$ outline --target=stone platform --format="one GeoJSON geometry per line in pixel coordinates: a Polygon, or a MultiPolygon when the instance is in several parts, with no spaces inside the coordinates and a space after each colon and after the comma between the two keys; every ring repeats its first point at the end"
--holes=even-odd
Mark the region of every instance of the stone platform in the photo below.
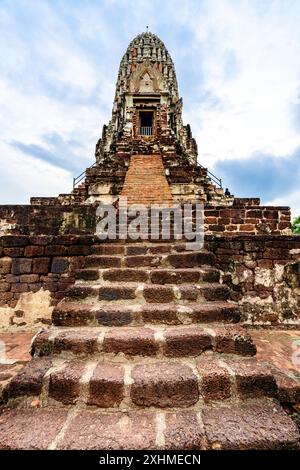
{"type": "MultiPolygon", "coordinates": [[[[256,347],[246,328],[237,325],[241,318],[239,306],[230,299],[230,288],[221,283],[215,255],[205,249],[195,252],[182,251],[179,244],[162,244],[145,245],[146,250],[155,249],[156,254],[107,254],[99,253],[84,257],[84,264],[75,270],[76,283],[66,290],[64,299],[57,304],[52,313],[53,326],[35,336],[31,350],[34,358],[4,386],[2,393],[3,412],[0,418],[0,442],[2,448],[19,449],[27,448],[76,449],[247,449],[298,448],[300,436],[296,425],[280,406],[280,401],[296,405],[300,399],[299,383],[266,363],[255,358],[256,347]]],[[[144,248],[143,244],[132,248],[133,252],[144,248]]]]}

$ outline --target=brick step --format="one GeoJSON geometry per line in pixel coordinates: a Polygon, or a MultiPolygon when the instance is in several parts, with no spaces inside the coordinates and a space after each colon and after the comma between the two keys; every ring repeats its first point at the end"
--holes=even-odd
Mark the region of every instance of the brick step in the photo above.
{"type": "Polygon", "coordinates": [[[165,304],[156,304],[124,305],[113,302],[106,304],[93,304],[63,301],[54,308],[52,315],[52,323],[57,326],[118,326],[133,325],[158,324],[174,325],[218,322],[237,323],[240,319],[240,313],[239,308],[235,303],[221,302],[214,302],[192,303],[186,306],[173,303],[165,304]]]}
{"type": "Polygon", "coordinates": [[[225,449],[232,450],[298,449],[300,436],[296,425],[275,400],[259,399],[236,404],[211,406],[206,404],[201,410],[145,410],[107,412],[99,410],[73,410],[69,413],[67,409],[19,409],[6,411],[0,418],[0,449],[17,450],[42,450],[51,449],[74,450],[187,450],[193,449],[204,450],[225,449]]]}
{"type": "Polygon", "coordinates": [[[69,328],[65,329],[56,328],[41,332],[35,337],[32,346],[32,355],[39,356],[59,355],[61,357],[67,357],[71,354],[80,357],[85,357],[89,356],[105,358],[118,355],[129,359],[133,356],[168,357],[196,357],[208,350],[226,354],[235,354],[245,356],[252,356],[256,354],[256,348],[250,336],[242,327],[214,325],[201,326],[197,325],[190,326],[186,325],[178,326],[120,327],[69,328]]]}
{"type": "Polygon", "coordinates": [[[117,268],[105,269],[91,268],[76,270],[75,275],[76,279],[87,281],[99,280],[100,279],[111,282],[138,282],[158,284],[180,284],[184,283],[215,282],[219,282],[220,277],[220,273],[217,269],[209,267],[199,268],[191,268],[178,269],[170,268],[165,269],[157,268],[117,268]]]}
{"type": "Polygon", "coordinates": [[[276,382],[268,364],[250,358],[222,355],[210,353],[197,358],[170,358],[166,361],[159,359],[145,357],[142,361],[131,363],[90,360],[64,360],[55,357],[47,358],[34,358],[8,383],[3,392],[3,401],[10,406],[18,398],[20,407],[28,405],[33,397],[39,396],[40,406],[75,405],[115,409],[133,409],[137,407],[172,408],[182,408],[196,406],[200,408],[203,402],[226,400],[232,401],[266,397],[278,398],[278,390],[276,382]]]}
{"type": "Polygon", "coordinates": [[[172,302],[182,304],[187,304],[191,302],[220,301],[227,300],[230,293],[230,289],[226,284],[212,283],[188,284],[170,285],[135,283],[125,283],[119,282],[118,284],[114,283],[107,283],[103,285],[78,283],[67,288],[65,295],[66,300],[75,300],[90,301],[91,298],[101,302],[122,302],[134,300],[141,303],[168,303],[172,302]]]}
{"type": "Polygon", "coordinates": [[[121,256],[117,255],[113,256],[97,255],[90,255],[85,257],[85,268],[95,267],[104,268],[113,267],[117,268],[124,267],[159,266],[179,268],[188,268],[214,265],[215,261],[215,257],[213,253],[202,251],[198,252],[194,252],[180,253],[174,254],[141,255],[125,256],[121,256]]]}
{"type": "Polygon", "coordinates": [[[116,243],[112,244],[106,243],[91,246],[92,253],[98,255],[125,255],[129,256],[136,255],[157,254],[162,253],[176,253],[185,250],[185,245],[181,243],[175,244],[166,242],[162,244],[157,243],[153,245],[153,243],[147,244],[147,241],[139,244],[137,243],[129,244],[131,243],[116,243]]]}

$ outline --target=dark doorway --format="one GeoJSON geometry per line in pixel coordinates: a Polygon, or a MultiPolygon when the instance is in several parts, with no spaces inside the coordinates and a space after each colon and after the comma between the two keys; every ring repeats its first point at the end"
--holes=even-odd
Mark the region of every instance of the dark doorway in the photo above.
{"type": "Polygon", "coordinates": [[[154,119],[154,115],[153,111],[140,111],[139,114],[139,135],[145,136],[149,136],[153,135],[154,119]]]}

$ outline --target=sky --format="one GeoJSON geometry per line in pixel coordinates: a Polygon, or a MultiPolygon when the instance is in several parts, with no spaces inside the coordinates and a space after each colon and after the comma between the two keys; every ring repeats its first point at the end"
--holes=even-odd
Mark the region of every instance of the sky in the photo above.
{"type": "Polygon", "coordinates": [[[184,122],[190,124],[198,144],[199,162],[221,178],[225,187],[238,197],[260,197],[263,204],[290,205],[294,217],[300,213],[300,0],[62,0],[0,0],[0,204],[29,203],[30,196],[52,196],[72,190],[72,179],[94,162],[94,147],[101,134],[102,127],[110,118],[119,63],[130,41],[148,27],[164,42],[174,61],[181,96],[184,104],[184,122]]]}

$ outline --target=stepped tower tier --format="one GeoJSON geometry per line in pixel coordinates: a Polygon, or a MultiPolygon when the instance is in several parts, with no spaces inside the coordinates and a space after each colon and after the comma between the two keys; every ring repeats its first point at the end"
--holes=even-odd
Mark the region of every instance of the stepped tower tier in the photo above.
{"type": "MultiPolygon", "coordinates": [[[[137,36],[130,44],[121,61],[117,80],[115,97],[112,114],[112,118],[108,126],[104,126],[103,134],[96,147],[96,161],[101,161],[117,147],[125,141],[131,140],[152,143],[162,152],[164,152],[164,145],[169,144],[174,151],[179,148],[184,155],[193,165],[197,161],[197,145],[191,134],[190,127],[182,124],[182,100],[179,96],[176,74],[173,62],[163,42],[154,34],[147,32],[137,36]]],[[[141,151],[147,151],[147,147],[142,145],[141,151]]],[[[137,142],[132,142],[132,146],[137,147],[137,142]]]]}
{"type": "Polygon", "coordinates": [[[200,201],[211,206],[220,205],[233,205],[234,199],[227,190],[225,195],[220,180],[197,162],[197,144],[192,135],[190,124],[183,125],[182,114],[183,102],[179,95],[175,68],[170,55],[163,42],[155,35],[147,31],[139,35],[131,41],[121,61],[118,74],[111,119],[108,124],[103,126],[102,135],[96,145],[95,162],[78,177],[74,179],[73,191],[69,194],[62,194],[55,198],[32,198],[31,204],[53,205],[60,204],[65,205],[103,203],[115,203],[121,195],[127,195],[132,202],[159,203],[171,204],[200,201]],[[142,162],[132,156],[142,155],[152,176],[151,181],[140,181],[141,177],[145,178],[145,174],[141,172],[142,162]],[[143,201],[136,199],[136,191],[145,182],[143,201]]]}

